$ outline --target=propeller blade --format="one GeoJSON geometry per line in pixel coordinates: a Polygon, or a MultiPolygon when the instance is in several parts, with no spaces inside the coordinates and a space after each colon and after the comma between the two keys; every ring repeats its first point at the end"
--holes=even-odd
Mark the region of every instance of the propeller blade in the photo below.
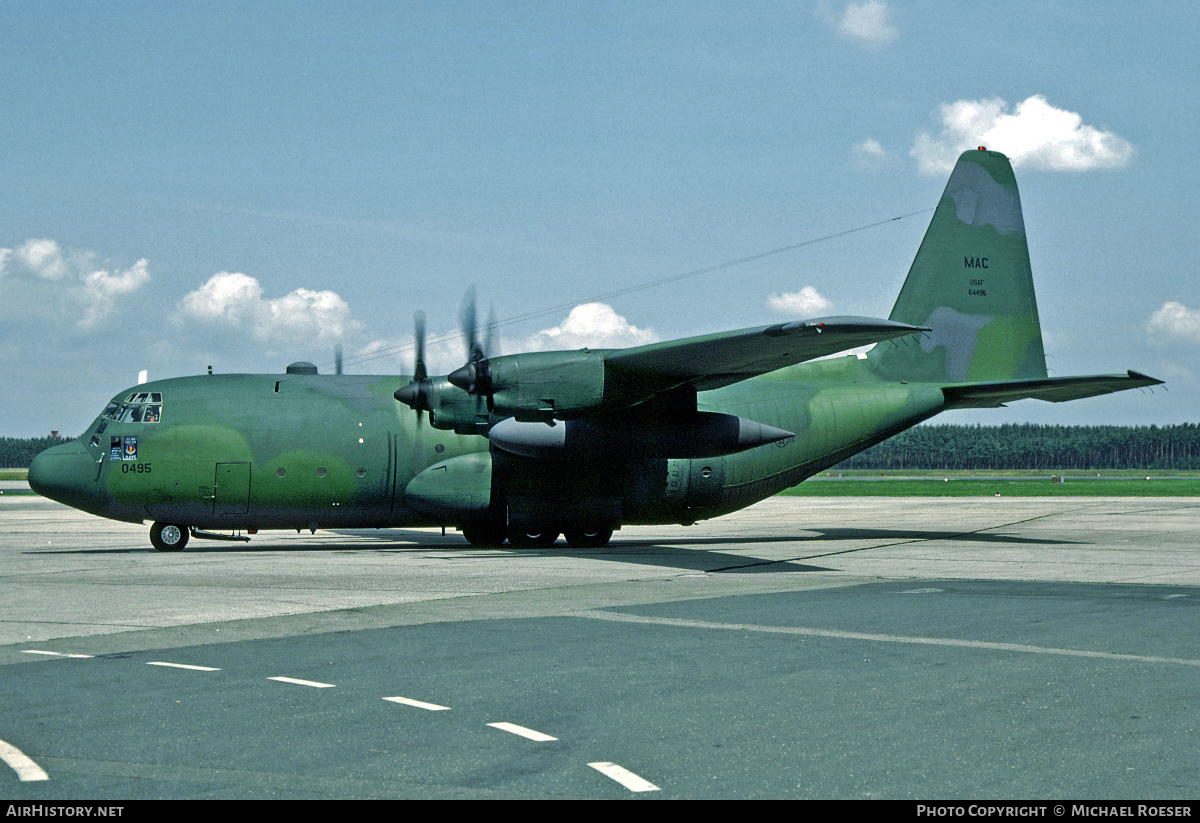
{"type": "Polygon", "coordinates": [[[471,285],[464,296],[460,312],[460,326],[462,330],[468,360],[479,359],[476,354],[482,354],[477,338],[477,318],[475,286],[471,285]]]}
{"type": "Polygon", "coordinates": [[[425,326],[425,316],[423,311],[417,311],[415,315],[414,322],[416,353],[416,360],[414,374],[414,380],[419,381],[426,380],[427,374],[424,358],[425,326]]]}
{"type": "Polygon", "coordinates": [[[493,349],[494,333],[497,323],[494,305],[489,305],[488,322],[485,331],[485,335],[483,343],[483,354],[485,359],[500,353],[497,350],[493,349]]]}
{"type": "Polygon", "coordinates": [[[335,374],[339,375],[343,374],[343,350],[341,344],[337,344],[335,347],[335,374]]]}
{"type": "Polygon", "coordinates": [[[407,405],[416,411],[417,417],[418,431],[420,431],[424,412],[430,409],[430,396],[431,383],[428,379],[425,361],[425,313],[418,310],[414,316],[414,337],[416,358],[413,378],[408,384],[393,392],[396,400],[407,405]]]}
{"type": "Polygon", "coordinates": [[[488,396],[491,390],[490,369],[487,360],[489,354],[493,329],[496,324],[493,308],[489,313],[489,321],[486,340],[481,343],[478,336],[478,326],[475,288],[473,284],[465,294],[460,312],[460,324],[462,328],[468,359],[466,364],[448,375],[449,383],[473,395],[480,396],[488,396]]]}

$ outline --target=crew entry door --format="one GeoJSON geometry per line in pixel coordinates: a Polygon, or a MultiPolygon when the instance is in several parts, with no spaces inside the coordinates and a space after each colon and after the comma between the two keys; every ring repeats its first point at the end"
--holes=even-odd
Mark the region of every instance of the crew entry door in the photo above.
{"type": "Polygon", "coordinates": [[[243,514],[248,512],[250,483],[250,462],[216,464],[213,514],[243,514]]]}

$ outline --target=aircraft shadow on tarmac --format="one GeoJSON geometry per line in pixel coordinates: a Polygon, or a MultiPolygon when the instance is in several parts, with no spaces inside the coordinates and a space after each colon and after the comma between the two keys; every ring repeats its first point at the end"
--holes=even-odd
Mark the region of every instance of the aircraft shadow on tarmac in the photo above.
{"type": "MultiPolygon", "coordinates": [[[[945,540],[954,540],[1009,546],[1054,546],[1077,545],[1077,541],[1029,537],[983,531],[968,532],[849,528],[813,529],[795,535],[685,537],[669,540],[615,539],[603,549],[572,549],[560,541],[550,548],[488,549],[470,547],[456,534],[436,535],[424,530],[384,529],[366,531],[331,530],[350,539],[345,542],[295,543],[258,545],[217,541],[193,541],[185,554],[206,554],[262,552],[384,553],[395,554],[448,550],[471,552],[474,558],[481,553],[497,553],[497,557],[580,557],[623,563],[711,572],[761,573],[831,571],[829,567],[803,564],[802,561],[912,544],[918,545],[945,540]],[[706,546],[752,546],[757,544],[794,547],[801,555],[788,558],[764,558],[707,550],[706,546]],[[841,548],[819,544],[867,541],[870,545],[841,548]]],[[[27,554],[159,554],[150,547],[38,550],[27,554]]]]}

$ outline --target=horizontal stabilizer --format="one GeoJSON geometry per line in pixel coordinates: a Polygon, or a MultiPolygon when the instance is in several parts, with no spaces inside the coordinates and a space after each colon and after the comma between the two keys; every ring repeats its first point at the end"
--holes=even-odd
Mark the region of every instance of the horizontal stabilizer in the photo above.
{"type": "Polygon", "coordinates": [[[997,407],[1009,402],[1024,399],[1037,399],[1052,402],[1065,402],[1129,389],[1160,385],[1163,381],[1130,370],[1126,375],[1103,375],[1018,380],[1010,380],[943,386],[947,408],[976,408],[997,407]]]}

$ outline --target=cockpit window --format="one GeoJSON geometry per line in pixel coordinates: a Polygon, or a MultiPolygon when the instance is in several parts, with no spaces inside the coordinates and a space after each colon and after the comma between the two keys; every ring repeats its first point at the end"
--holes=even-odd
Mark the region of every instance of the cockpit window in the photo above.
{"type": "Polygon", "coordinates": [[[133,392],[126,397],[124,402],[111,401],[101,414],[101,418],[121,422],[159,423],[161,419],[162,409],[162,392],[133,392]]]}

